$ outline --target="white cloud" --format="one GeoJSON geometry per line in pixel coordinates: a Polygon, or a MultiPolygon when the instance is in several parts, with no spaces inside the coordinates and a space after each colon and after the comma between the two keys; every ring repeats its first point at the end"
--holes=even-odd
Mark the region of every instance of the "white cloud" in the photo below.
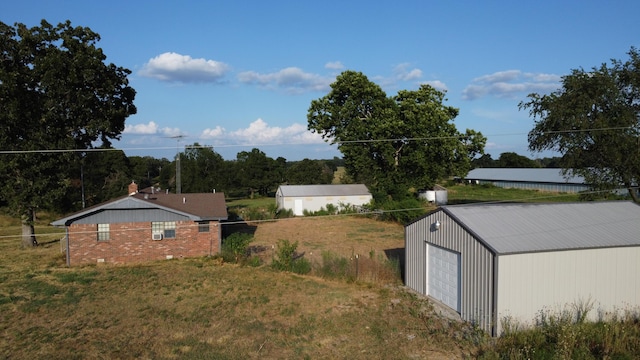
{"type": "Polygon", "coordinates": [[[223,142],[228,145],[232,144],[249,145],[257,145],[296,144],[315,144],[324,143],[320,135],[310,132],[305,125],[297,124],[293,124],[287,127],[271,127],[263,120],[259,118],[251,123],[247,128],[229,131],[218,126],[212,129],[206,129],[201,133],[200,138],[206,140],[219,140],[219,145],[223,142]]]}
{"type": "Polygon", "coordinates": [[[139,72],[140,75],[147,77],[169,82],[196,83],[219,83],[229,70],[229,66],[221,62],[199,58],[195,59],[188,55],[183,55],[172,52],[166,52],[151,59],[145,64],[139,72]]]}
{"type": "Polygon", "coordinates": [[[167,137],[182,137],[187,135],[178,128],[173,128],[165,127],[161,129],[160,128],[160,132],[167,137]]]}
{"type": "Polygon", "coordinates": [[[255,84],[269,88],[280,88],[291,93],[300,93],[308,91],[329,91],[329,85],[333,80],[333,78],[329,78],[314,74],[304,72],[302,69],[295,67],[289,67],[274,73],[261,74],[253,71],[242,72],[238,76],[238,80],[243,83],[250,84],[255,84]]]}
{"type": "Polygon", "coordinates": [[[422,77],[422,71],[416,68],[410,69],[411,65],[408,63],[403,63],[396,66],[393,70],[394,78],[401,81],[409,81],[416,80],[422,77]]]}
{"type": "Polygon", "coordinates": [[[445,83],[441,81],[437,80],[434,80],[430,81],[425,81],[424,83],[429,85],[436,89],[436,90],[443,91],[448,91],[448,89],[445,83]]]}
{"type": "Polygon", "coordinates": [[[344,69],[344,65],[339,61],[334,61],[336,62],[329,62],[325,64],[325,68],[327,69],[334,70],[339,70],[344,69]]]}
{"type": "Polygon", "coordinates": [[[539,92],[546,93],[559,89],[561,77],[553,74],[535,73],[524,73],[519,70],[507,70],[477,77],[463,91],[462,98],[466,100],[474,100],[486,96],[493,96],[501,98],[510,98],[533,92],[539,92]]]}
{"type": "Polygon", "coordinates": [[[223,137],[225,133],[225,129],[219,126],[216,126],[216,127],[212,129],[208,128],[203,131],[201,135],[201,138],[206,139],[213,139],[223,137]]]}
{"type": "Polygon", "coordinates": [[[158,125],[154,121],[150,121],[150,122],[146,124],[126,125],[124,130],[122,134],[140,134],[144,135],[149,134],[153,134],[157,133],[158,129],[158,125]]]}

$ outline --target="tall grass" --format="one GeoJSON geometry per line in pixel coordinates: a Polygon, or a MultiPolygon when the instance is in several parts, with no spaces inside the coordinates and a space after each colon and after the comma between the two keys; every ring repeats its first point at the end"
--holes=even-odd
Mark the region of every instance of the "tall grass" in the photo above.
{"type": "Polygon", "coordinates": [[[540,311],[533,327],[527,327],[509,318],[503,319],[503,335],[494,342],[481,347],[478,358],[484,359],[640,359],[640,311],[628,309],[608,314],[600,314],[598,321],[588,321],[588,315],[592,310],[592,302],[579,302],[563,309],[554,311],[546,309],[540,311]]]}
{"type": "Polygon", "coordinates": [[[381,255],[376,255],[375,251],[371,251],[368,257],[356,255],[353,255],[347,258],[328,251],[322,251],[321,262],[314,263],[311,274],[317,276],[330,279],[335,279],[350,282],[362,282],[374,284],[396,284],[401,282],[400,269],[399,261],[393,258],[389,259],[381,255]]]}

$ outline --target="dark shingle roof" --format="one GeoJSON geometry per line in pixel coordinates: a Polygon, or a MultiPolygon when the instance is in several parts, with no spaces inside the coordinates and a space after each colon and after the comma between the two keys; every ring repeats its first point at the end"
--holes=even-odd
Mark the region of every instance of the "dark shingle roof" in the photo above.
{"type": "Polygon", "coordinates": [[[128,196],[124,196],[87,208],[51,223],[53,226],[61,226],[68,225],[77,219],[107,210],[136,209],[143,211],[145,209],[161,209],[182,214],[195,221],[205,221],[226,220],[228,216],[224,193],[192,193],[176,194],[159,191],[154,191],[150,188],[128,196]]]}

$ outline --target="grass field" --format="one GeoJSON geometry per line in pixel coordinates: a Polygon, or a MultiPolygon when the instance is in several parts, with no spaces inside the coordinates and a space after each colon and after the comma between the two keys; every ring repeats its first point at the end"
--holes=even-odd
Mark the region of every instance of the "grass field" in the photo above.
{"type": "MultiPolygon", "coordinates": [[[[371,277],[354,281],[334,280],[312,275],[304,276],[272,270],[269,266],[245,267],[225,263],[214,257],[153,262],[143,265],[66,267],[59,241],[61,230],[47,226],[52,216],[43,213],[37,228],[41,246],[25,250],[20,247],[20,227],[17,219],[0,216],[0,358],[15,359],[303,359],[457,359],[480,357],[486,359],[529,358],[534,353],[553,358],[567,342],[554,343],[551,334],[562,340],[577,334],[584,337],[584,343],[608,349],[620,349],[621,358],[633,359],[639,347],[640,329],[636,318],[591,326],[561,323],[559,327],[514,334],[495,341],[468,325],[438,314],[436,305],[404,288],[400,277],[371,277]]],[[[273,256],[280,239],[298,243],[298,251],[313,263],[318,263],[327,252],[352,260],[358,256],[383,262],[404,255],[403,225],[352,215],[296,218],[241,224],[244,230],[254,234],[253,248],[266,263],[273,256]]],[[[509,201],[577,201],[577,196],[482,187],[454,186],[449,189],[449,203],[509,201]]],[[[274,201],[271,197],[253,200],[235,200],[228,205],[235,209],[268,208],[274,201]]],[[[581,344],[574,341],[572,349],[578,349],[581,344]]]]}
{"type": "MultiPolygon", "coordinates": [[[[478,334],[473,329],[434,314],[430,302],[405,290],[398,278],[372,282],[346,282],[273,271],[267,266],[241,267],[206,258],[165,261],[133,266],[90,266],[67,269],[59,243],[45,240],[38,248],[22,250],[17,237],[7,237],[7,230],[20,229],[6,219],[0,235],[0,358],[23,359],[84,359],[131,358],[154,359],[252,359],[317,358],[394,359],[419,358],[444,359],[463,358],[473,353],[478,334]]],[[[393,224],[375,223],[370,219],[347,217],[309,218],[258,224],[255,233],[255,243],[266,245],[278,237],[300,242],[301,250],[310,252],[326,250],[351,253],[355,251],[383,253],[386,248],[396,248],[402,244],[402,226],[393,224]],[[274,237],[278,224],[289,229],[274,237]],[[329,230],[324,237],[318,229],[329,230]],[[350,241],[354,244],[353,249],[345,244],[350,241]]]]}

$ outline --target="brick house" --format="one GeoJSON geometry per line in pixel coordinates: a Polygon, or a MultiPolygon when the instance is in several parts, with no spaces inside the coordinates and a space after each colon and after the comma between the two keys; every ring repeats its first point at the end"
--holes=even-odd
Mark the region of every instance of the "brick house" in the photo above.
{"type": "Polygon", "coordinates": [[[198,193],[174,194],[151,188],[138,191],[137,184],[132,182],[129,186],[129,195],[125,196],[88,208],[51,223],[53,226],[66,226],[66,260],[68,266],[101,263],[123,264],[175,258],[207,256],[217,254],[221,246],[222,231],[221,221],[227,220],[227,210],[223,193],[198,193]]]}

